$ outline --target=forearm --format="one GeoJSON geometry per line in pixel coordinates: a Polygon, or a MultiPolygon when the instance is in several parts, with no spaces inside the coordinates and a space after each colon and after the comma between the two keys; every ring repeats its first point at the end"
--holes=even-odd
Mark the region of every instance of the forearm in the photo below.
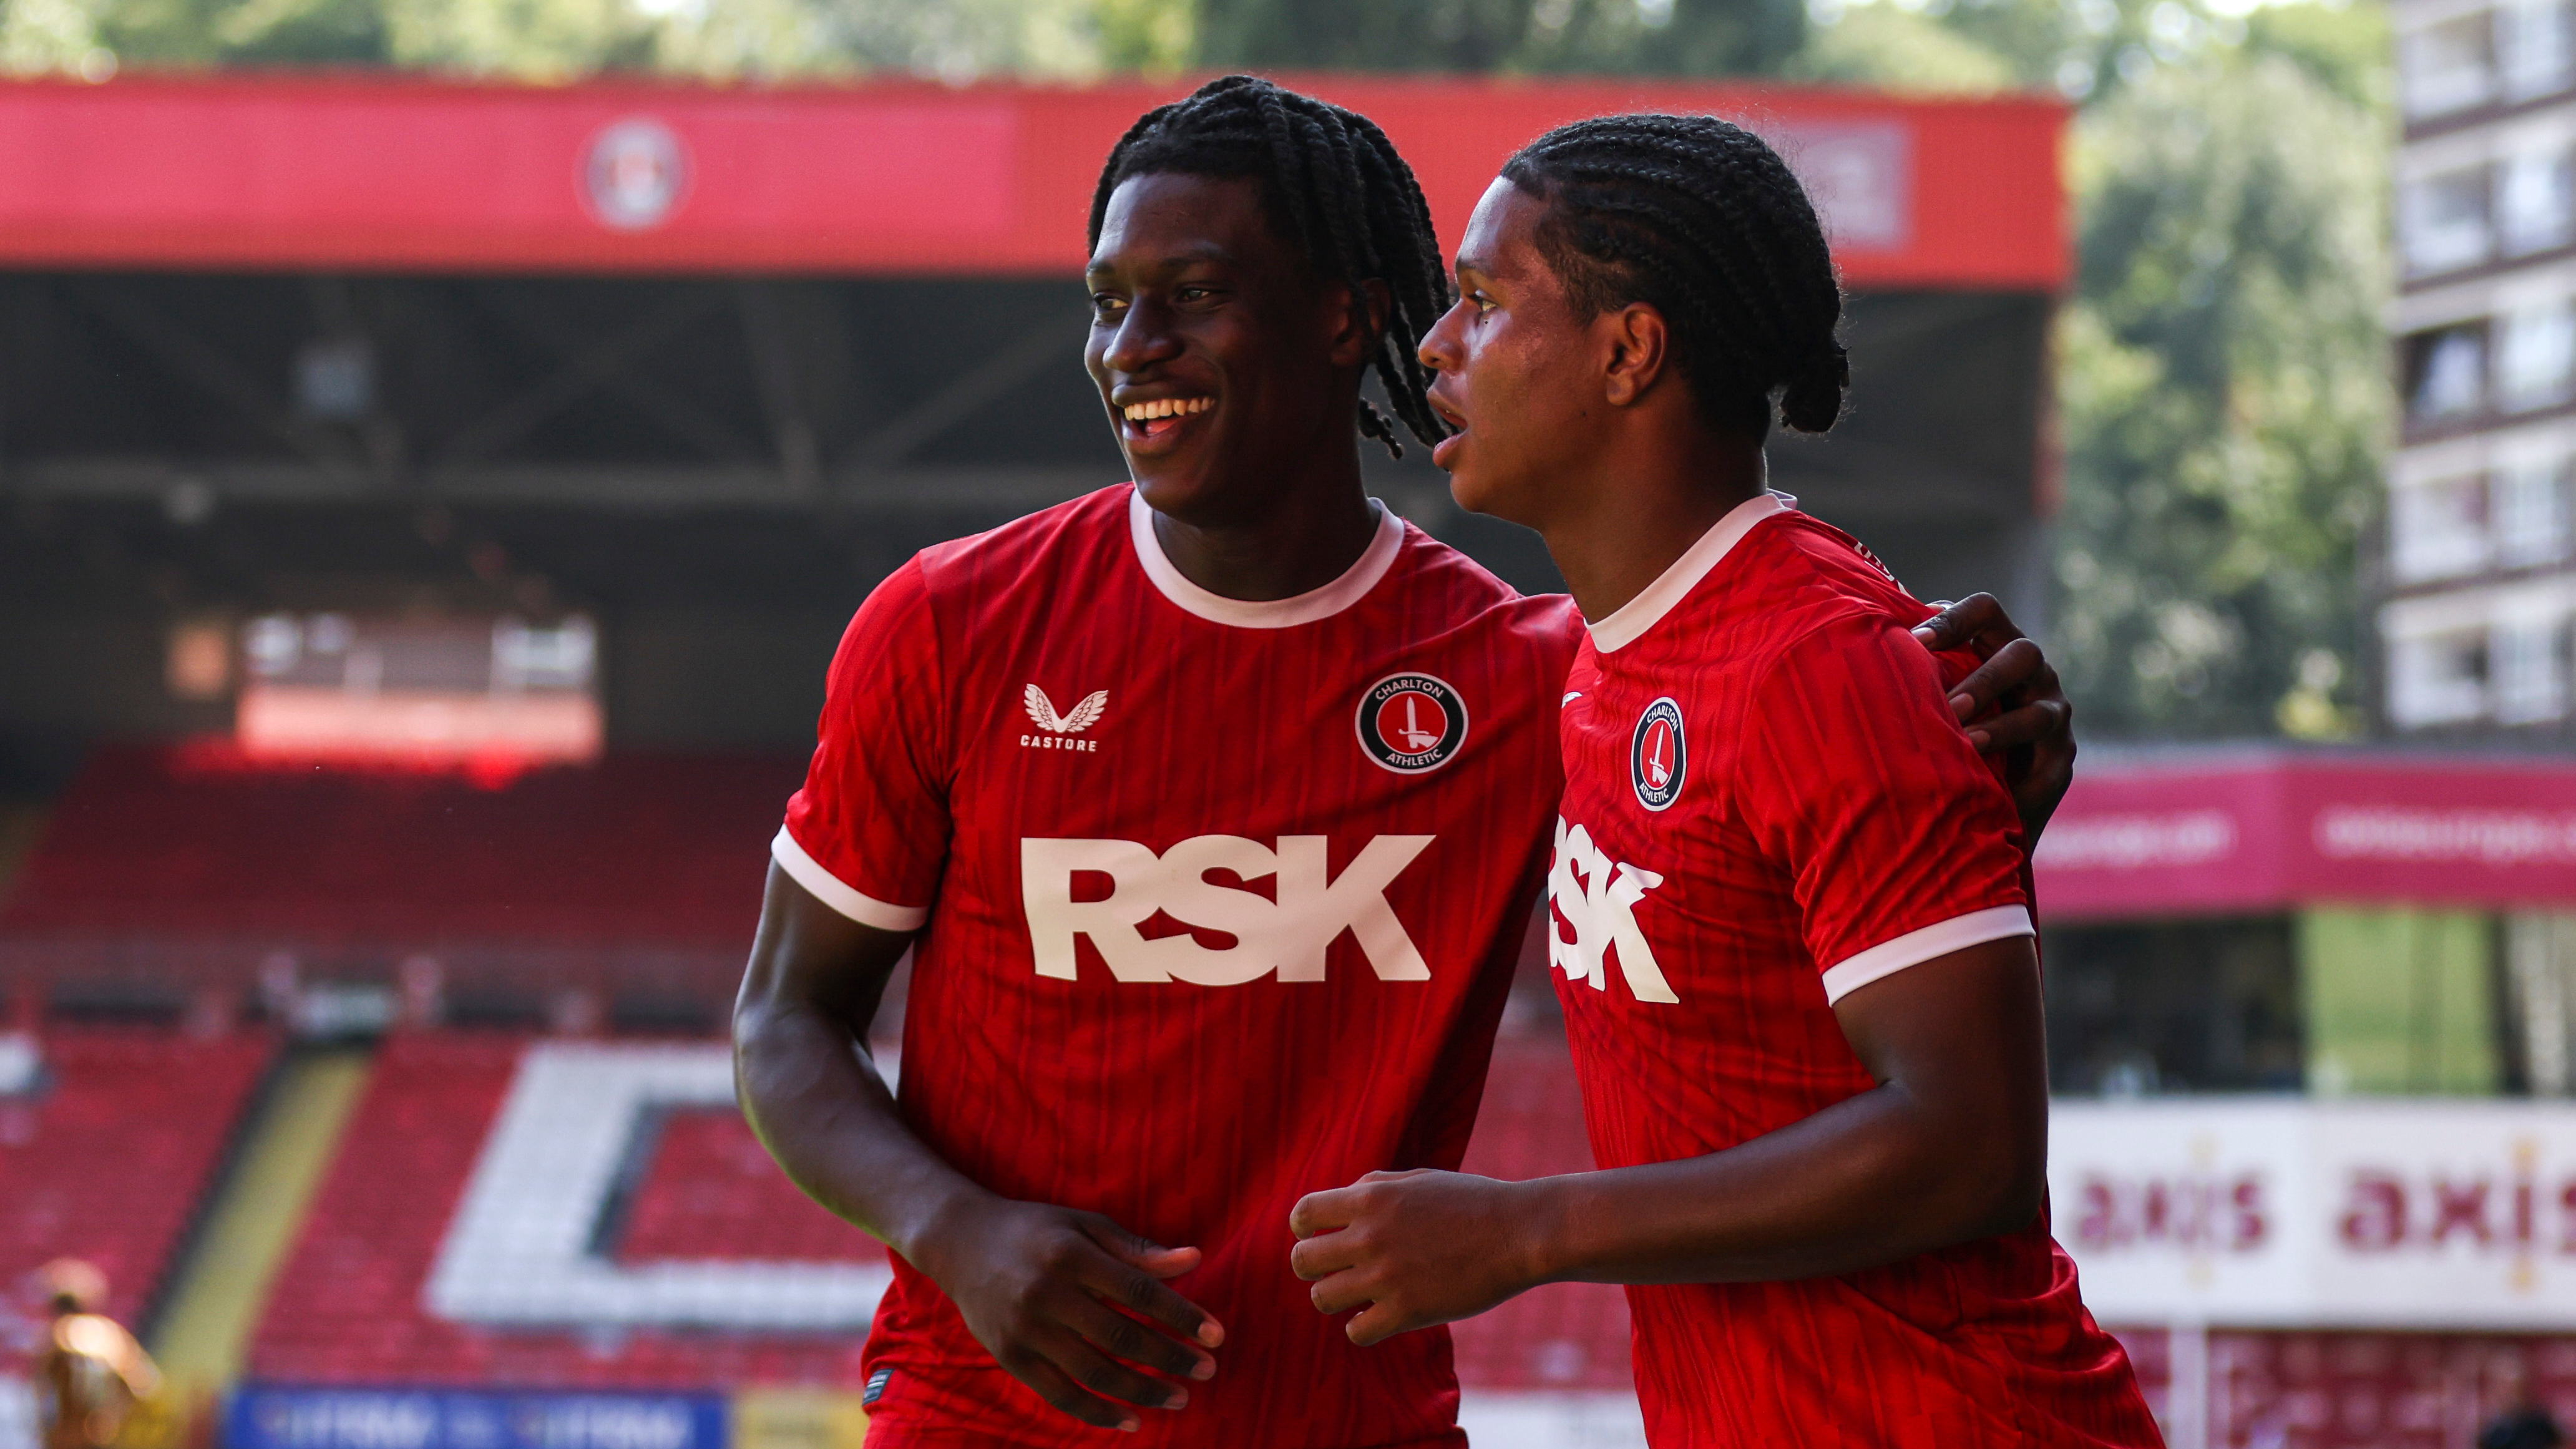
{"type": "Polygon", "coordinates": [[[1716,1154],[1640,1167],[1561,1176],[1525,1183],[1530,1280],[1637,1284],[1786,1280],[1852,1272],[1966,1240],[2014,1230],[2037,1210],[2036,1176],[2007,1133],[1939,1119],[1896,1087],[1883,1085],[1765,1136],[1716,1154]]]}
{"type": "Polygon", "coordinates": [[[857,924],[818,901],[773,865],[768,896],[734,1016],[737,1095],[748,1122],[791,1179],[826,1208],[879,1238],[940,1286],[997,1364],[1072,1418],[1101,1427],[1139,1428],[1134,1408],[1182,1408],[1189,1395],[1175,1386],[1211,1375],[1222,1328],[1162,1282],[1198,1267],[1199,1251],[1153,1244],[1098,1214],[1007,1199],[981,1188],[911,1130],[861,1042],[912,936],[857,924]]]}
{"type": "Polygon", "coordinates": [[[891,1092],[860,1044],[841,1023],[813,1008],[788,1003],[745,1003],[737,1012],[735,1026],[737,1073],[742,1106],[750,1125],[793,1182],[822,1205],[917,1262],[943,1218],[964,1203],[988,1195],[919,1139],[905,1122],[891,1092]]]}

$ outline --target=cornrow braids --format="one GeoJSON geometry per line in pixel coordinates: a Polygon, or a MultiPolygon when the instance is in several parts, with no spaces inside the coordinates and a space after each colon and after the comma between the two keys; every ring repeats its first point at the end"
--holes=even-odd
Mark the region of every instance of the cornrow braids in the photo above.
{"type": "Polygon", "coordinates": [[[1635,113],[1569,123],[1531,142],[1505,164],[1502,174],[1548,207],[1535,239],[1577,311],[1586,317],[1636,301],[1652,305],[1667,318],[1677,365],[1710,423],[1729,430],[1768,431],[1775,393],[1782,423],[1800,432],[1825,433],[1838,418],[1849,379],[1848,358],[1836,335],[1842,315],[1842,296],[1822,227],[1804,188],[1778,155],[1751,131],[1714,117],[1635,113]]]}
{"type": "MultiPolygon", "coordinates": [[[[1096,248],[1111,195],[1128,178],[1149,173],[1259,179],[1273,217],[1321,274],[1363,295],[1366,282],[1382,282],[1390,295],[1389,314],[1370,361],[1399,420],[1427,447],[1450,434],[1426,398],[1433,375],[1418,359],[1421,337],[1451,304],[1449,281],[1426,200],[1412,171],[1376,124],[1352,111],[1245,74],[1211,81],[1186,98],[1146,113],[1119,140],[1104,166],[1089,215],[1087,241],[1096,248]]],[[[1358,408],[1358,430],[1403,455],[1393,424],[1364,398],[1358,408]]]]}

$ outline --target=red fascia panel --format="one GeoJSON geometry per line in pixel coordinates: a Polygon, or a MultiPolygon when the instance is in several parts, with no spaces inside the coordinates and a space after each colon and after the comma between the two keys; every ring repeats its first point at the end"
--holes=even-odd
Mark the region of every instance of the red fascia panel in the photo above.
{"type": "Polygon", "coordinates": [[[2035,859],[2041,917],[2057,921],[2172,918],[2278,912],[2319,905],[2488,909],[2576,906],[2576,765],[2545,760],[2257,756],[2221,761],[2154,763],[2086,769],[2050,822],[2035,859]]]}
{"type": "MultiPolygon", "coordinates": [[[[590,273],[744,272],[1071,275],[1080,271],[1090,193],[1107,150],[1141,111],[1186,92],[1186,83],[1125,82],[1085,88],[895,83],[833,88],[726,88],[622,82],[539,88],[331,76],[122,77],[101,86],[42,80],[0,84],[0,266],[590,273]]],[[[2071,268],[2058,154],[2066,110],[2047,101],[1920,102],[1847,91],[1608,82],[1522,83],[1322,75],[1287,79],[1377,118],[1415,166],[1449,242],[1509,151],[1552,125],[1586,115],[1641,108],[1718,111],[1767,129],[1825,186],[1853,194],[1836,252],[1855,287],[2060,290],[2071,268]]]]}

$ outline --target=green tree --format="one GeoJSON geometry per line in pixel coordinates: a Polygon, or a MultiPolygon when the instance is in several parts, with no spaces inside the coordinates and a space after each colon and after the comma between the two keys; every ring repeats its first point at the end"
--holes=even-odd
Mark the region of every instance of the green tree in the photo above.
{"type": "Polygon", "coordinates": [[[2357,628],[2354,545],[2376,496],[2391,408],[2378,311],[2387,291],[2385,115],[2333,89],[2316,70],[2280,53],[2257,51],[2153,74],[2085,118],[2078,133],[2081,279],[2060,334],[2067,487],[2058,545],[2060,667],[2095,718],[2121,732],[2334,734],[2347,726],[2357,628]]]}
{"type": "Polygon", "coordinates": [[[1835,15],[1833,24],[1816,26],[1806,44],[1783,64],[1791,79],[1864,85],[1903,91],[1974,95],[2014,89],[2025,83],[2011,58],[1928,15],[1886,4],[1874,4],[1835,15]]]}
{"type": "Polygon", "coordinates": [[[623,0],[0,0],[0,69],[17,72],[72,71],[97,77],[119,63],[171,67],[325,64],[385,66],[445,73],[552,81],[607,71],[654,71],[722,77],[850,74],[887,69],[959,80],[998,71],[1059,78],[1095,75],[1104,67],[1104,18],[1129,16],[1127,63],[1170,67],[1188,44],[1186,0],[623,0]]]}
{"type": "Polygon", "coordinates": [[[1293,69],[1329,67],[1458,73],[1587,71],[1612,73],[1710,75],[1771,73],[1797,49],[1805,39],[1805,9],[1797,0],[1199,0],[1198,58],[1208,65],[1293,69]]]}
{"type": "Polygon", "coordinates": [[[2058,589],[2051,650],[2093,733],[2115,735],[2348,734],[2358,719],[2356,540],[2375,506],[2392,410],[2378,310],[2389,289],[2386,182],[2393,125],[2386,16],[2374,3],[2301,3],[2230,13],[2176,0],[1928,0],[1826,11],[1787,72],[1810,78],[1961,92],[2048,87],[2082,103],[2070,146],[2080,269],[2056,339],[2065,490],[2053,544],[2058,589]]]}

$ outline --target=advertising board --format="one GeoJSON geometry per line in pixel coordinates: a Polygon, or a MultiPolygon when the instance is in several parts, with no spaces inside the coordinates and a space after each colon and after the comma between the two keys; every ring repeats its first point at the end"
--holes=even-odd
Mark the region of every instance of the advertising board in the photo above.
{"type": "Polygon", "coordinates": [[[251,1384],[235,1394],[229,1406],[224,1443],[231,1449],[727,1449],[727,1404],[720,1396],[655,1393],[480,1392],[432,1389],[315,1388],[251,1384]]]}
{"type": "Polygon", "coordinates": [[[2341,753],[2307,756],[2252,752],[2091,763],[2050,822],[2033,859],[2044,920],[2059,922],[2270,912],[2316,902],[2480,906],[2547,906],[2576,899],[2576,769],[2559,759],[2430,759],[2341,753]]]}
{"type": "Polygon", "coordinates": [[[2239,1327],[2576,1330],[2576,1103],[2203,1099],[2057,1103],[2052,1111],[2050,1180],[2056,1238],[2077,1261],[2086,1305],[2105,1323],[2215,1323],[2239,1327]]]}

